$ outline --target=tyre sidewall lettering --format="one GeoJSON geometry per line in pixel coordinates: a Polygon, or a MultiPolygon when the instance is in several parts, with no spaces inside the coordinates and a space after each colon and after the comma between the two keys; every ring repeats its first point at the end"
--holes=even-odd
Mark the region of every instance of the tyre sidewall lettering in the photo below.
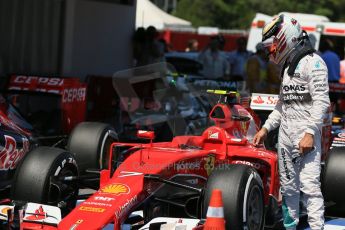
{"type": "Polygon", "coordinates": [[[69,165],[73,165],[77,170],[77,165],[75,160],[74,158],[69,156],[65,156],[64,158],[60,160],[59,158],[58,162],[59,161],[58,165],[55,170],[53,174],[54,176],[58,176],[61,170],[65,167],[69,165]]]}

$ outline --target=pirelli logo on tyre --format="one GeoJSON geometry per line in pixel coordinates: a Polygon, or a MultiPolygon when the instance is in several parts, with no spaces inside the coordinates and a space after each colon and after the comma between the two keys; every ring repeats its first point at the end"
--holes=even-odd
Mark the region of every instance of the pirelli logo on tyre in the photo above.
{"type": "Polygon", "coordinates": [[[128,194],[130,193],[130,189],[127,185],[120,183],[115,183],[107,185],[100,189],[102,193],[110,194],[118,196],[124,194],[128,194]]]}
{"type": "Polygon", "coordinates": [[[82,211],[93,212],[98,213],[102,213],[106,210],[103,208],[99,208],[86,206],[82,206],[78,209],[82,211]]]}

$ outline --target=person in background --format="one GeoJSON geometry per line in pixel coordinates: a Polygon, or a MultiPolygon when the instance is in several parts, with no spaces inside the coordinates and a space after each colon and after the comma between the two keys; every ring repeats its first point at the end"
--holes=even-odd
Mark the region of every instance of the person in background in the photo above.
{"type": "MultiPolygon", "coordinates": [[[[338,115],[344,118],[345,118],[345,97],[343,93],[341,96],[340,94],[337,100],[337,105],[334,112],[334,115],[338,115]]],[[[340,76],[339,83],[341,84],[345,84],[345,57],[344,59],[340,61],[340,76]]]]}
{"type": "Polygon", "coordinates": [[[224,49],[226,44],[226,40],[222,34],[219,34],[215,36],[215,39],[217,39],[219,44],[219,50],[224,52],[224,49]]]}
{"type": "MultiPolygon", "coordinates": [[[[164,61],[164,44],[158,40],[158,36],[159,34],[155,27],[154,26],[150,26],[146,29],[145,34],[145,36],[144,43],[140,50],[136,64],[136,66],[141,66],[155,63],[164,61]]],[[[140,32],[140,39],[142,35],[142,32],[140,32]]]]}
{"type": "Polygon", "coordinates": [[[280,71],[279,66],[271,61],[268,61],[267,68],[268,89],[268,93],[271,94],[279,94],[280,88],[280,71]]]}
{"type": "Polygon", "coordinates": [[[338,82],[340,77],[340,59],[338,55],[334,50],[334,46],[333,42],[329,39],[327,39],[322,43],[320,45],[320,50],[322,54],[321,55],[322,58],[326,64],[328,69],[328,81],[331,82],[338,82]]]}
{"type": "Polygon", "coordinates": [[[330,106],[327,66],[320,56],[315,53],[315,49],[311,45],[306,32],[302,30],[300,25],[294,18],[281,14],[265,25],[262,33],[263,41],[271,61],[281,66],[282,74],[279,100],[263,126],[253,139],[253,146],[259,146],[266,139],[269,132],[279,127],[278,150],[278,161],[282,198],[283,223],[285,228],[291,230],[296,230],[300,216],[300,200],[306,206],[310,230],[324,230],[324,200],[321,191],[320,175],[321,171],[321,136],[323,120],[330,106]]]}
{"type": "Polygon", "coordinates": [[[268,85],[269,83],[267,77],[267,72],[268,58],[265,52],[263,44],[261,42],[256,45],[256,53],[250,57],[249,58],[247,62],[246,69],[246,73],[247,77],[246,86],[249,91],[249,93],[268,93],[268,85]]]}
{"type": "Polygon", "coordinates": [[[261,42],[256,45],[256,53],[249,58],[247,62],[246,71],[247,77],[246,86],[250,93],[259,93],[278,94],[279,92],[280,79],[279,74],[279,70],[278,66],[269,60],[267,54],[266,54],[264,45],[261,42]]]}
{"type": "Polygon", "coordinates": [[[230,66],[230,76],[231,80],[246,80],[246,64],[248,59],[252,54],[252,52],[249,52],[246,48],[247,43],[247,39],[245,37],[241,37],[236,40],[237,48],[237,49],[228,53],[228,59],[230,66]]]}
{"type": "Polygon", "coordinates": [[[220,46],[219,39],[216,37],[211,37],[208,46],[206,46],[204,50],[202,50],[198,56],[198,60],[203,64],[203,73],[204,77],[212,79],[222,79],[226,78],[229,74],[229,65],[227,61],[226,57],[223,52],[220,51],[220,46]]]}
{"type": "Polygon", "coordinates": [[[344,84],[345,84],[345,57],[344,59],[340,61],[340,76],[339,83],[344,84]]]}
{"type": "Polygon", "coordinates": [[[185,52],[198,52],[198,47],[199,45],[198,40],[194,39],[190,39],[189,41],[188,39],[186,50],[185,48],[185,52]]]}
{"type": "Polygon", "coordinates": [[[132,45],[133,49],[132,53],[134,61],[133,65],[135,66],[139,66],[142,65],[144,57],[145,56],[144,49],[146,41],[146,32],[145,28],[141,27],[139,27],[135,32],[132,38],[132,45]]]}
{"type": "Polygon", "coordinates": [[[168,52],[172,51],[172,47],[171,44],[167,43],[167,42],[164,38],[160,38],[159,40],[158,38],[158,41],[162,47],[160,48],[162,49],[164,53],[168,53],[168,52]]]}
{"type": "MultiPolygon", "coordinates": [[[[333,40],[327,39],[323,41],[325,42],[320,43],[320,50],[322,54],[321,55],[322,58],[325,62],[327,66],[328,70],[328,82],[331,83],[338,83],[340,78],[340,59],[338,55],[334,50],[334,45],[332,41],[333,40]]],[[[329,96],[332,104],[332,110],[334,113],[338,113],[338,93],[334,92],[330,92],[329,96]]]]}

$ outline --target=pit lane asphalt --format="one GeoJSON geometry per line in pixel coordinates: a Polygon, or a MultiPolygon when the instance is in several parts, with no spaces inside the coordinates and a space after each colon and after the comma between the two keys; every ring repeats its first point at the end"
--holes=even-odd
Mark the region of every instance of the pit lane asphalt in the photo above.
{"type": "MultiPolygon", "coordinates": [[[[325,209],[325,221],[326,227],[325,225],[325,230],[330,229],[330,230],[333,228],[327,225],[328,222],[332,223],[332,227],[333,226],[333,222],[339,220],[338,222],[341,222],[342,226],[341,229],[345,229],[345,207],[341,208],[333,207],[335,206],[331,206],[325,209]]],[[[305,214],[304,216],[300,218],[300,222],[297,228],[297,230],[310,230],[309,226],[307,222],[307,217],[305,214]]],[[[265,230],[286,230],[283,226],[283,222],[281,221],[274,226],[275,227],[270,228],[266,227],[265,230]]],[[[341,228],[337,228],[335,229],[339,229],[341,228]]]]}

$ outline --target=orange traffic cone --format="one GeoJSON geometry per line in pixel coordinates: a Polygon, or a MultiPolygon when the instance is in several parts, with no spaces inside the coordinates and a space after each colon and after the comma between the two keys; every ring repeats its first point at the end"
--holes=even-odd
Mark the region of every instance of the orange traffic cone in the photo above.
{"type": "Polygon", "coordinates": [[[225,230],[225,226],[224,213],[223,207],[222,194],[221,190],[217,189],[212,190],[212,194],[207,212],[205,225],[204,226],[204,230],[225,230]]]}

